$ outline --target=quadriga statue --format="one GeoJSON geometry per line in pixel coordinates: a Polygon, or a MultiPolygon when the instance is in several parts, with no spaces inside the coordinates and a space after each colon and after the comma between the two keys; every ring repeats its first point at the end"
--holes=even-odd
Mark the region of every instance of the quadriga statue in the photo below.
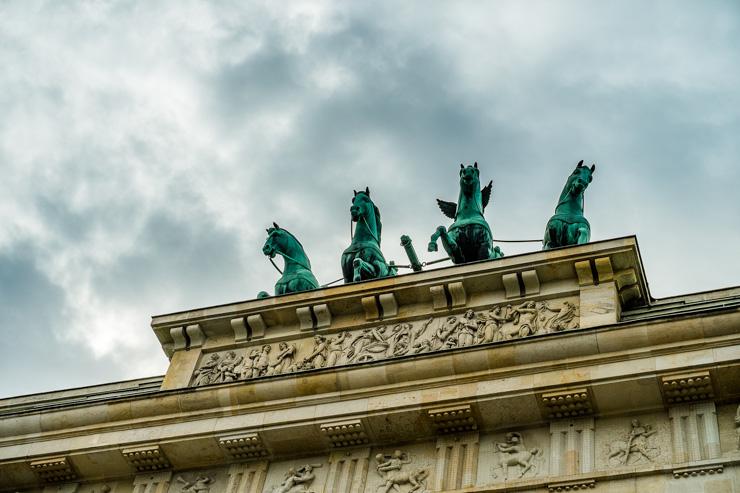
{"type": "Polygon", "coordinates": [[[437,203],[443,214],[455,221],[447,230],[444,226],[439,226],[431,238],[428,248],[430,252],[437,251],[437,240],[441,239],[443,247],[455,264],[459,264],[476,261],[500,258],[503,254],[499,247],[494,247],[492,243],[492,235],[490,227],[483,215],[485,208],[489,202],[492,189],[492,181],[482,190],[480,186],[478,165],[476,161],[473,166],[465,166],[460,163],[460,190],[457,204],[437,199],[437,203]]]}
{"type": "Polygon", "coordinates": [[[369,187],[363,191],[354,191],[354,195],[350,209],[351,220],[357,224],[350,246],[344,250],[341,259],[342,270],[345,283],[387,277],[396,275],[397,267],[387,263],[380,249],[382,226],[379,208],[371,201],[369,187]]]}
{"type": "Polygon", "coordinates": [[[584,193],[591,181],[595,170],[595,163],[591,167],[583,166],[583,159],[577,165],[573,173],[569,176],[561,193],[554,214],[547,223],[543,243],[544,250],[560,247],[588,243],[590,239],[590,224],[583,215],[584,203],[584,193]]]}
{"type": "MultiPolygon", "coordinates": [[[[300,242],[289,232],[273,222],[273,227],[266,230],[268,235],[262,249],[264,254],[272,260],[277,255],[283,256],[284,262],[282,275],[275,285],[275,295],[280,295],[309,290],[318,288],[319,284],[311,270],[311,264],[300,242]]],[[[263,291],[258,294],[259,298],[269,297],[268,293],[263,291]]]]}

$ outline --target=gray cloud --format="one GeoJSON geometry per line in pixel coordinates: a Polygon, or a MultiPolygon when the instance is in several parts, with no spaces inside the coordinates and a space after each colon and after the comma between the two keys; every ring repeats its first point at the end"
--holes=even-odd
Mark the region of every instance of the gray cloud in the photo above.
{"type": "MultiPolygon", "coordinates": [[[[455,199],[458,162],[480,161],[483,179],[494,179],[494,197],[487,214],[498,239],[539,238],[567,175],[578,160],[596,161],[598,169],[586,199],[595,240],[637,233],[654,296],[663,296],[739,284],[740,266],[734,259],[740,234],[740,205],[737,200],[740,117],[740,10],[735,2],[523,2],[386,3],[294,2],[288,3],[201,2],[108,4],[104,3],[9,2],[0,6],[0,162],[4,187],[0,199],[0,321],[13,335],[0,353],[2,374],[34,376],[0,385],[0,394],[8,395],[161,373],[167,364],[147,324],[152,314],[245,299],[270,286],[278,276],[260,252],[265,227],[274,220],[295,233],[306,247],[321,283],[339,278],[339,255],[349,240],[348,208],[352,189],[369,186],[383,214],[385,256],[406,263],[398,236],[409,233],[421,253],[436,225],[447,224],[433,198],[455,199]]],[[[501,245],[510,254],[538,249],[538,245],[501,245]]]]}

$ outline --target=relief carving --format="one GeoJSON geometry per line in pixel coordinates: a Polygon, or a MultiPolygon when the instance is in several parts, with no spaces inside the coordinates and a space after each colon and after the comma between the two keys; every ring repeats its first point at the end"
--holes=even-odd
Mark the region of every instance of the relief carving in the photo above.
{"type": "Polygon", "coordinates": [[[542,455],[542,451],[538,448],[527,449],[524,444],[523,439],[521,434],[517,432],[510,432],[505,435],[505,442],[497,442],[495,445],[499,455],[494,465],[494,478],[502,477],[504,481],[521,478],[528,474],[531,476],[537,475],[538,462],[542,455]],[[509,467],[518,467],[518,474],[514,477],[510,477],[509,472],[509,467]]]}
{"type": "Polygon", "coordinates": [[[452,315],[445,318],[432,318],[422,321],[400,323],[393,326],[382,325],[354,331],[348,330],[332,336],[314,335],[312,345],[305,343],[303,353],[299,344],[284,342],[249,348],[238,354],[236,350],[210,354],[193,374],[193,386],[230,382],[357,363],[362,363],[490,343],[578,328],[579,320],[578,308],[573,302],[565,300],[561,302],[527,301],[515,306],[508,304],[477,312],[471,309],[460,315],[452,315]]]}
{"type": "Polygon", "coordinates": [[[411,464],[412,461],[408,459],[407,455],[400,450],[396,450],[390,455],[385,455],[380,453],[375,456],[376,462],[376,472],[380,475],[384,482],[377,489],[378,492],[388,493],[392,490],[398,492],[402,491],[400,487],[404,485],[409,485],[410,489],[406,490],[406,493],[410,493],[418,491],[426,487],[426,479],[430,474],[429,470],[421,468],[404,469],[404,466],[411,464]]]}
{"type": "Polygon", "coordinates": [[[642,425],[639,420],[633,419],[631,423],[632,428],[625,440],[616,440],[609,444],[609,451],[607,459],[612,466],[637,464],[645,462],[652,462],[660,453],[659,447],[652,444],[650,439],[657,431],[651,429],[651,425],[642,425]]]}
{"type": "Polygon", "coordinates": [[[273,487],[272,493],[313,493],[312,491],[307,489],[315,479],[315,475],[313,469],[321,467],[321,464],[307,464],[296,469],[290,468],[286,474],[284,481],[274,488],[273,487]]]}
{"type": "Polygon", "coordinates": [[[213,478],[206,476],[197,476],[192,482],[185,480],[182,476],[178,476],[177,481],[182,484],[181,492],[194,493],[206,493],[210,492],[210,485],[214,482],[213,478]]]}

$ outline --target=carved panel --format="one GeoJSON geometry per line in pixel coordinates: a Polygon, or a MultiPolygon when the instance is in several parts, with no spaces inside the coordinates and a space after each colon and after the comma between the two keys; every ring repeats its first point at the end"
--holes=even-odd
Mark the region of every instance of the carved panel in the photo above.
{"type": "Polygon", "coordinates": [[[488,476],[481,485],[487,482],[499,483],[540,477],[547,475],[547,452],[544,446],[546,442],[546,435],[543,435],[542,430],[524,430],[522,431],[511,431],[501,435],[487,436],[485,440],[485,447],[481,452],[481,470],[486,469],[488,476]]]}
{"type": "Polygon", "coordinates": [[[367,491],[394,491],[400,493],[407,493],[421,491],[428,491],[432,489],[431,480],[434,461],[431,457],[418,454],[419,447],[405,447],[397,449],[381,449],[376,452],[371,463],[367,491]]]}
{"type": "Polygon", "coordinates": [[[326,482],[328,471],[326,457],[312,457],[271,463],[266,476],[264,493],[292,493],[321,492],[326,482]]]}
{"type": "Polygon", "coordinates": [[[660,445],[655,439],[655,435],[658,431],[652,428],[651,424],[643,423],[637,419],[632,419],[630,430],[626,430],[619,436],[612,438],[608,445],[607,463],[613,467],[626,466],[654,462],[657,457],[661,455],[661,450],[660,445]]]}
{"type": "MultiPolygon", "coordinates": [[[[579,311],[576,297],[555,301],[528,301],[504,304],[480,311],[469,310],[461,314],[393,324],[380,324],[373,327],[344,331],[330,336],[316,335],[311,338],[252,346],[232,350],[203,354],[190,382],[192,386],[231,382],[317,369],[406,357],[424,353],[443,351],[575,329],[579,328],[579,311]]],[[[455,286],[455,304],[464,296],[461,286],[455,286]]],[[[254,323],[249,316],[248,323],[251,327],[254,323]]],[[[389,300],[384,300],[387,306],[392,305],[389,300]]],[[[374,305],[376,297],[371,297],[374,305]]]]}

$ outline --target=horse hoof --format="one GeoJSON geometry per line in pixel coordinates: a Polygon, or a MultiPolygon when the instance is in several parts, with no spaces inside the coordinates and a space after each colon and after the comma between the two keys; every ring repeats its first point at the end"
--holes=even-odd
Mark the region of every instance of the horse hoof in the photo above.
{"type": "Polygon", "coordinates": [[[436,242],[430,242],[428,245],[428,252],[434,252],[438,251],[438,248],[436,242]]]}

